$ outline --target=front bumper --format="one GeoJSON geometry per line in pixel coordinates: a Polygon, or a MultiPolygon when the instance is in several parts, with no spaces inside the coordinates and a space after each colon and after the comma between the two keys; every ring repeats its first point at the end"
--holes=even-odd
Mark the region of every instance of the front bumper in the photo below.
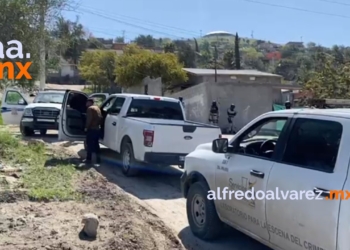
{"type": "Polygon", "coordinates": [[[144,162],[146,162],[152,164],[171,165],[183,165],[185,157],[188,154],[172,153],[162,153],[146,152],[144,156],[144,162]]]}
{"type": "Polygon", "coordinates": [[[21,122],[21,126],[29,128],[33,130],[39,130],[43,129],[52,130],[58,130],[58,118],[54,119],[44,119],[33,117],[22,117],[21,122]]]}

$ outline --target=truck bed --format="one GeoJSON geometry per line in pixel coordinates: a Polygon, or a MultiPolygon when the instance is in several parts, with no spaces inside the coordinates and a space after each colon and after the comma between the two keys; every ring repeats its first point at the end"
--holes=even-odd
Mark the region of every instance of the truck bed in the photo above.
{"type": "Polygon", "coordinates": [[[165,153],[170,153],[187,154],[191,152],[200,144],[207,143],[219,137],[221,133],[220,128],[216,126],[193,122],[189,121],[179,120],[151,119],[147,118],[136,118],[130,117],[131,120],[149,124],[153,126],[154,132],[154,137],[153,146],[150,152],[165,153]]]}

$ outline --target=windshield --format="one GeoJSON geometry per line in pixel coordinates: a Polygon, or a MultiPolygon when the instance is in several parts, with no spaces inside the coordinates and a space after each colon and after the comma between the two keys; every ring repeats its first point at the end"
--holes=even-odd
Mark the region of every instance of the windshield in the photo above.
{"type": "Polygon", "coordinates": [[[184,120],[184,119],[180,103],[178,102],[162,101],[158,100],[140,99],[134,99],[131,103],[127,115],[128,116],[132,117],[149,118],[167,119],[171,120],[184,120]]]}
{"type": "Polygon", "coordinates": [[[44,93],[46,92],[40,92],[42,93],[38,93],[38,94],[35,98],[33,102],[36,103],[53,103],[62,104],[64,96],[64,92],[62,93],[54,93],[50,92],[44,93]]]}

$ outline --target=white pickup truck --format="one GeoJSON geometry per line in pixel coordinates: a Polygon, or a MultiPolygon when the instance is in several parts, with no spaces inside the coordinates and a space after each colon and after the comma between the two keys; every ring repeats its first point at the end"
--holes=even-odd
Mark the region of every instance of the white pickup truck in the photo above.
{"type": "MultiPolygon", "coordinates": [[[[129,94],[112,94],[100,106],[103,115],[102,136],[100,143],[112,150],[122,154],[123,173],[127,176],[135,175],[138,171],[140,163],[145,163],[157,165],[183,165],[184,161],[186,155],[194,150],[199,144],[212,141],[212,140],[220,137],[221,133],[220,127],[188,121],[186,119],[183,107],[178,99],[145,95],[129,94]]],[[[82,92],[74,91],[67,91],[63,101],[59,126],[59,139],[70,141],[81,141],[85,140],[85,121],[84,117],[86,110],[85,104],[88,96],[82,92]]]]}
{"type": "Polygon", "coordinates": [[[300,110],[286,110],[266,113],[255,119],[238,132],[230,141],[226,139],[217,139],[210,143],[200,145],[185,158],[185,171],[181,179],[183,193],[187,200],[187,214],[191,230],[198,237],[205,240],[212,240],[220,236],[221,227],[226,224],[248,235],[273,249],[286,250],[350,250],[350,203],[346,199],[350,198],[350,173],[349,169],[350,153],[350,109],[302,109],[300,110]],[[229,195],[224,199],[223,192],[216,200],[208,198],[209,190],[217,191],[226,189],[231,192],[254,190],[253,196],[229,199],[229,195]],[[252,199],[259,191],[268,194],[271,190],[275,197],[252,199]],[[289,192],[298,194],[297,201],[295,196],[286,196],[289,192]]]}

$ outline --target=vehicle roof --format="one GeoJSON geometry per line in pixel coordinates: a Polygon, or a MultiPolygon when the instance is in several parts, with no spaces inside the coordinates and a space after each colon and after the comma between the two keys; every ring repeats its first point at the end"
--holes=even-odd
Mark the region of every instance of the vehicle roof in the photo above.
{"type": "Polygon", "coordinates": [[[315,115],[319,115],[337,117],[350,118],[350,109],[346,108],[328,109],[317,109],[307,108],[304,108],[300,109],[292,109],[286,110],[272,111],[268,113],[272,113],[277,114],[275,113],[284,114],[292,114],[290,113],[296,114],[315,115]]]}
{"type": "Polygon", "coordinates": [[[43,91],[39,91],[38,94],[43,93],[56,93],[65,94],[65,93],[64,89],[63,91],[57,90],[47,90],[43,91]]]}
{"type": "Polygon", "coordinates": [[[162,100],[175,102],[179,102],[179,100],[175,98],[160,96],[146,95],[140,94],[124,93],[119,93],[117,94],[112,94],[111,96],[128,97],[140,98],[140,99],[147,98],[151,99],[156,98],[161,98],[162,100]]]}

